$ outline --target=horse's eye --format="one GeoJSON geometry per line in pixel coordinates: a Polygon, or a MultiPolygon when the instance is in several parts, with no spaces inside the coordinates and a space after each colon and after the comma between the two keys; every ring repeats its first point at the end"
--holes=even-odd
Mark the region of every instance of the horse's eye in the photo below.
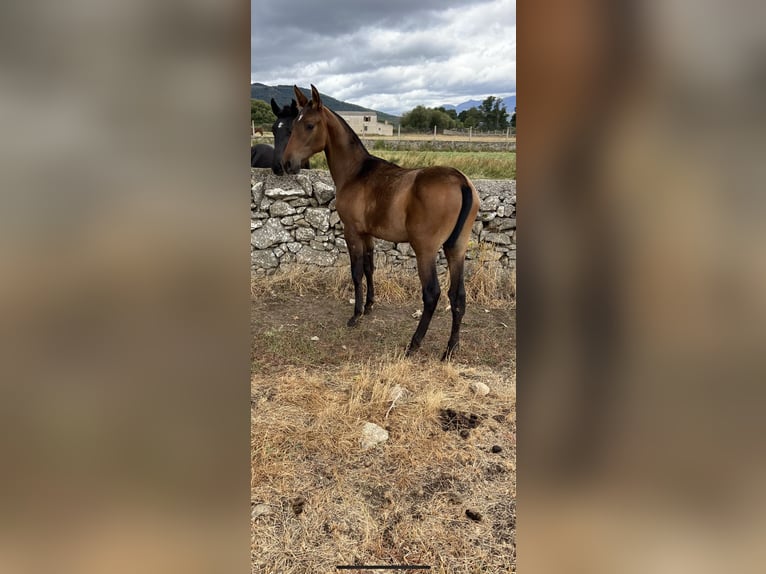
{"type": "Polygon", "coordinates": [[[306,125],[306,129],[310,131],[311,130],[314,128],[314,124],[310,123],[307,123],[306,125]]]}

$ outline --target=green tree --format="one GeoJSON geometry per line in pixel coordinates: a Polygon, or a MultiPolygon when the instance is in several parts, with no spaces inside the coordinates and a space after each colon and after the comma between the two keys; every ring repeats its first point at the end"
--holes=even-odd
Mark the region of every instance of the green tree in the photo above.
{"type": "Polygon", "coordinates": [[[255,124],[256,126],[261,125],[271,125],[276,120],[276,116],[273,113],[270,104],[261,100],[251,99],[251,119],[255,124]]]}
{"type": "Polygon", "coordinates": [[[462,111],[458,116],[458,117],[464,127],[469,128],[476,128],[483,127],[484,118],[479,108],[475,107],[462,111]]]}
{"type": "Polygon", "coordinates": [[[422,106],[418,106],[403,115],[401,121],[401,127],[424,131],[432,131],[435,125],[439,131],[457,126],[457,120],[452,117],[445,111],[439,108],[429,108],[422,106]]]}
{"type": "Polygon", "coordinates": [[[510,126],[512,129],[515,134],[516,128],[516,112],[517,108],[515,107],[514,106],[514,110],[510,120],[510,126]]]}
{"type": "Polygon", "coordinates": [[[429,129],[429,110],[423,106],[417,106],[417,107],[403,115],[401,119],[401,125],[403,128],[407,128],[419,130],[424,130],[429,129]]]}
{"type": "Polygon", "coordinates": [[[488,130],[505,130],[508,126],[508,113],[501,98],[497,98],[494,96],[488,96],[482,103],[479,108],[483,119],[483,127],[488,130]]]}

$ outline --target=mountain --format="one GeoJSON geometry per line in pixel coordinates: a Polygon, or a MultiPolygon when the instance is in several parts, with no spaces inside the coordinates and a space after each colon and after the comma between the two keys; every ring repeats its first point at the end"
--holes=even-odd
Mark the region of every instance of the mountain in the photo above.
{"type": "MultiPolygon", "coordinates": [[[[478,107],[482,104],[482,100],[474,100],[472,99],[456,105],[448,104],[442,105],[446,110],[455,109],[458,114],[474,107],[478,107]]],[[[515,106],[516,108],[516,95],[510,95],[502,98],[504,105],[509,114],[512,114],[515,106]]]]}
{"type": "MultiPolygon", "coordinates": [[[[289,103],[295,97],[293,87],[286,85],[270,86],[259,83],[251,83],[251,99],[261,100],[269,103],[272,97],[281,106],[289,103]]],[[[323,104],[335,112],[344,111],[368,111],[377,114],[378,122],[387,121],[394,125],[399,125],[400,117],[346,102],[338,100],[320,92],[323,104]]],[[[309,99],[311,95],[310,88],[300,88],[309,99]]]]}

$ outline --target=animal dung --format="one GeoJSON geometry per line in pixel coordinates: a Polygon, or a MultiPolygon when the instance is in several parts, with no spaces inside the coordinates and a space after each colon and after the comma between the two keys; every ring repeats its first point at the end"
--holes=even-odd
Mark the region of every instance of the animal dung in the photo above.
{"type": "Polygon", "coordinates": [[[304,497],[299,495],[289,500],[289,505],[290,503],[291,508],[296,516],[301,514],[303,512],[306,501],[304,497]]]}
{"type": "Polygon", "coordinates": [[[499,453],[503,450],[501,446],[497,445],[493,445],[491,448],[491,452],[494,453],[499,453]]]}
{"type": "Polygon", "coordinates": [[[473,521],[477,522],[481,522],[482,520],[482,515],[479,513],[475,511],[468,509],[466,509],[465,513],[468,518],[473,521]]]}

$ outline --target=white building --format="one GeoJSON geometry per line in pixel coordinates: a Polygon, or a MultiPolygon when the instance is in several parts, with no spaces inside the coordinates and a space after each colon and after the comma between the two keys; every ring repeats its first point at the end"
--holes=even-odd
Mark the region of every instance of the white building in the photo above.
{"type": "Polygon", "coordinates": [[[380,135],[389,136],[393,136],[393,126],[386,121],[382,123],[378,123],[377,116],[374,112],[360,111],[338,111],[337,114],[343,118],[356,133],[360,136],[380,135]]]}

